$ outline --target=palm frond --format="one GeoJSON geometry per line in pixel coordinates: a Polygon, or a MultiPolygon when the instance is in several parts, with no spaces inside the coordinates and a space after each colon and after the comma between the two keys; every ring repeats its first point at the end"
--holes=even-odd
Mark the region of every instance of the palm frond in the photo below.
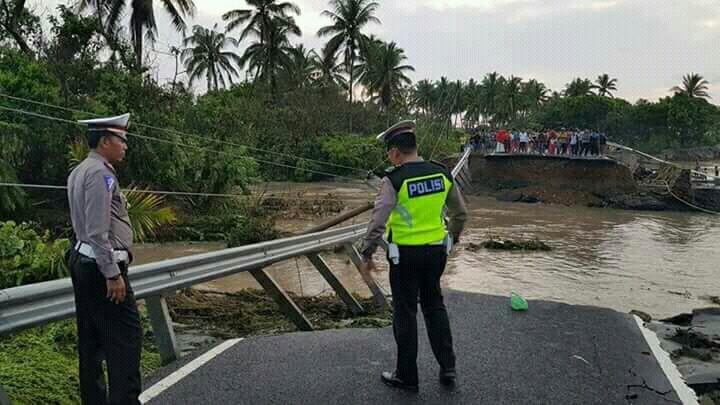
{"type": "Polygon", "coordinates": [[[162,196],[146,192],[132,185],[124,194],[128,205],[128,212],[135,239],[139,241],[145,240],[148,235],[154,235],[160,226],[173,223],[178,219],[172,208],[164,206],[165,201],[162,196]]]}

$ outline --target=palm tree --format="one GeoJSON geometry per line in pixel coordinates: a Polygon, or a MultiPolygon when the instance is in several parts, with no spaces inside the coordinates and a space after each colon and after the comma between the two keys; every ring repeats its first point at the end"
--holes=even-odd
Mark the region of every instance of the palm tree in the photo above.
{"type": "Polygon", "coordinates": [[[681,94],[693,98],[709,98],[708,89],[709,82],[700,75],[695,73],[691,73],[683,77],[683,82],[681,86],[675,86],[669,90],[677,94],[681,94]]]}
{"type": "Polygon", "coordinates": [[[451,83],[446,77],[442,76],[441,77],[434,87],[433,106],[432,107],[434,118],[446,121],[448,120],[451,114],[452,102],[452,93],[453,91],[451,83]]]}
{"type": "Polygon", "coordinates": [[[228,37],[223,33],[216,31],[217,23],[212,30],[198,25],[194,25],[192,34],[184,39],[183,43],[185,47],[181,54],[190,79],[190,84],[203,75],[207,78],[208,90],[219,90],[219,84],[226,86],[225,75],[232,85],[232,78],[238,76],[238,72],[232,63],[240,63],[240,57],[232,51],[224,50],[229,46],[237,47],[238,43],[234,38],[228,37]]]}
{"type": "Polygon", "coordinates": [[[566,85],[565,96],[570,97],[578,97],[585,96],[593,94],[592,92],[593,86],[590,80],[586,79],[577,78],[572,81],[566,85]]]}
{"type": "Polygon", "coordinates": [[[416,83],[413,94],[413,102],[418,110],[422,111],[426,116],[429,115],[433,102],[434,92],[435,88],[432,82],[426,79],[424,79],[416,83]]]}
{"type": "Polygon", "coordinates": [[[455,115],[455,126],[457,126],[457,121],[460,117],[460,113],[465,112],[465,87],[462,81],[458,80],[454,82],[450,85],[451,93],[451,106],[449,111],[451,115],[455,115]]]}
{"type": "Polygon", "coordinates": [[[269,31],[269,26],[274,19],[283,19],[290,23],[291,19],[287,18],[292,14],[300,15],[301,11],[299,7],[293,3],[289,2],[277,3],[277,0],[245,0],[254,9],[238,9],[232,10],[222,15],[223,21],[229,21],[226,29],[228,32],[233,30],[247,22],[239,38],[240,42],[252,34],[259,33],[260,42],[265,41],[266,36],[269,31]]]}
{"type": "Polygon", "coordinates": [[[468,82],[465,87],[463,98],[464,98],[464,104],[466,108],[465,115],[465,119],[468,123],[473,125],[479,122],[481,114],[480,87],[478,83],[472,77],[468,82]]]}
{"type": "Polygon", "coordinates": [[[316,74],[316,61],[318,57],[313,49],[309,50],[301,44],[291,49],[289,53],[289,63],[283,71],[284,75],[284,82],[288,84],[293,88],[302,88],[312,83],[314,75],[316,74]]]}
{"type": "Polygon", "coordinates": [[[316,81],[321,87],[326,86],[336,85],[343,89],[347,90],[347,81],[343,75],[344,71],[344,64],[339,62],[338,59],[337,52],[333,53],[328,51],[327,49],[323,49],[322,54],[317,56],[314,60],[316,74],[317,76],[316,81]]]}
{"type": "Polygon", "coordinates": [[[499,95],[500,97],[501,107],[500,112],[507,122],[513,121],[517,117],[517,112],[521,109],[522,99],[522,80],[520,77],[510,76],[505,82],[502,90],[499,95]]]}
{"type": "Polygon", "coordinates": [[[388,43],[373,43],[366,52],[366,59],[361,70],[362,74],[358,79],[366,86],[368,91],[380,104],[385,112],[389,112],[389,108],[393,99],[404,85],[408,85],[412,82],[405,74],[415,70],[414,67],[403,63],[407,60],[403,49],[399,48],[395,42],[388,43]]]}
{"type": "Polygon", "coordinates": [[[532,110],[536,110],[548,99],[547,95],[549,91],[543,83],[538,82],[534,79],[530,79],[530,80],[522,85],[523,98],[525,99],[526,103],[532,110]]]}
{"type": "Polygon", "coordinates": [[[492,121],[498,112],[497,107],[497,100],[502,89],[504,78],[496,72],[493,72],[486,75],[483,79],[480,86],[480,96],[481,110],[487,121],[492,121]]]}
{"type": "MultiPolygon", "coordinates": [[[[344,54],[344,59],[349,78],[348,87],[349,99],[351,106],[353,101],[354,67],[357,54],[365,37],[361,30],[367,25],[372,22],[380,24],[380,20],[374,15],[379,7],[379,3],[368,0],[331,0],[329,4],[334,11],[324,10],[321,14],[332,19],[332,24],[319,29],[318,33],[319,37],[331,36],[325,47],[328,53],[334,53],[341,49],[344,54]]],[[[350,114],[350,129],[352,132],[352,114],[350,114]]]]}
{"type": "Polygon", "coordinates": [[[257,71],[254,81],[260,81],[271,84],[271,95],[275,96],[277,92],[277,78],[283,69],[287,69],[291,64],[292,60],[290,55],[294,49],[288,40],[290,35],[300,35],[300,32],[291,16],[286,18],[272,18],[266,28],[268,30],[263,34],[258,31],[254,31],[253,34],[258,37],[258,41],[251,44],[245,51],[240,60],[241,66],[248,65],[248,69],[257,71]],[[264,41],[262,35],[265,35],[264,41]]]}
{"type": "MultiPolygon", "coordinates": [[[[153,0],[131,0],[130,30],[132,43],[136,58],[135,62],[139,70],[142,66],[143,37],[154,43],[158,33],[153,0]]],[[[127,4],[127,0],[79,0],[80,9],[92,8],[100,18],[105,18],[105,31],[113,33],[117,31],[118,26],[122,21],[123,13],[127,4]]],[[[194,16],[195,8],[193,0],[158,0],[168,13],[176,30],[183,33],[186,28],[184,17],[194,16]]]]}
{"type": "Polygon", "coordinates": [[[612,91],[618,91],[616,86],[617,82],[617,78],[610,78],[608,74],[601,74],[596,80],[596,84],[592,87],[598,90],[598,95],[602,96],[613,97],[612,91]]]}

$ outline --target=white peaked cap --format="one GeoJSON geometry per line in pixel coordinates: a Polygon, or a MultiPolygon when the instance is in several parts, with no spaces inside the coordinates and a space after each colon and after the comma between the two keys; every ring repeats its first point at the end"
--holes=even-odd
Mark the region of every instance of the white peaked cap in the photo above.
{"type": "Polygon", "coordinates": [[[111,117],[98,118],[86,120],[78,120],[79,123],[87,125],[89,130],[97,129],[101,129],[113,132],[118,134],[125,138],[124,136],[127,130],[129,124],[130,112],[122,115],[111,117]]]}

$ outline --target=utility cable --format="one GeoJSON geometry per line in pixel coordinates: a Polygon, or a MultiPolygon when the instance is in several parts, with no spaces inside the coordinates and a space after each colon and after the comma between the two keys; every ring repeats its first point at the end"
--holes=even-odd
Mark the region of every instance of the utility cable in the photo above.
{"type": "MultiPolygon", "coordinates": [[[[133,122],[133,125],[145,128],[194,138],[207,141],[239,147],[243,147],[248,149],[278,156],[296,158],[307,161],[356,171],[366,173],[366,170],[355,167],[347,166],[310,158],[259,148],[237,143],[215,139],[203,137],[199,135],[184,132],[173,129],[158,127],[150,125],[133,122]]],[[[99,114],[89,112],[77,109],[60,106],[48,103],[0,93],[0,97],[8,98],[15,101],[19,101],[66,111],[83,114],[95,117],[100,117],[99,114]]]]}
{"type": "MultiPolygon", "coordinates": [[[[127,135],[142,139],[154,141],[188,148],[192,148],[197,150],[227,155],[237,158],[239,157],[229,152],[202,147],[163,139],[134,133],[130,132],[126,132],[127,135]]],[[[357,180],[349,177],[321,171],[299,167],[291,165],[269,161],[250,156],[242,156],[240,157],[252,159],[257,162],[275,166],[299,170],[312,173],[353,181],[357,180]]],[[[46,115],[19,109],[12,108],[0,105],[0,110],[3,110],[25,115],[71,124],[78,126],[83,126],[83,124],[70,120],[46,115]]]]}
{"type": "MultiPolygon", "coordinates": [[[[210,193],[190,192],[170,191],[148,190],[133,188],[125,188],[120,190],[124,192],[130,191],[140,193],[164,195],[185,196],[213,197],[236,198],[255,198],[258,196],[245,194],[221,193],[210,193]]],[[[9,182],[0,182],[0,187],[13,187],[37,189],[46,189],[67,190],[66,186],[40,184],[19,183],[9,182]]],[[[280,196],[271,194],[260,198],[265,199],[272,199],[310,201],[325,200],[336,200],[336,197],[329,196],[325,197],[311,198],[280,195],[280,196]]]]}

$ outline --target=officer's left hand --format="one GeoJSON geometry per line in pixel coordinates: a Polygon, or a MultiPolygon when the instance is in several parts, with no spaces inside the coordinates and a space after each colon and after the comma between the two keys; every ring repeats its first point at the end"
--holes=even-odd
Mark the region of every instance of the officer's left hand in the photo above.
{"type": "Polygon", "coordinates": [[[369,272],[375,269],[375,264],[372,258],[368,258],[362,263],[361,267],[361,271],[365,272],[369,272]]]}

